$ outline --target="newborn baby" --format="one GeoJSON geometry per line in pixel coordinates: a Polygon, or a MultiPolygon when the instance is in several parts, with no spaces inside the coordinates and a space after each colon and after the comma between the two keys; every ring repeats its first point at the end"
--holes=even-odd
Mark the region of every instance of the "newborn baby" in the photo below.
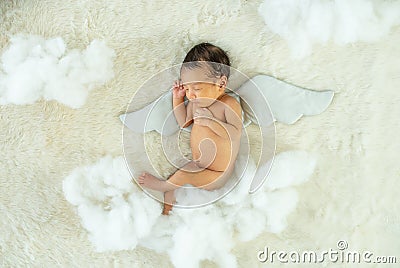
{"type": "Polygon", "coordinates": [[[227,55],[222,49],[208,43],[202,43],[192,48],[186,56],[181,68],[180,80],[176,81],[173,88],[173,104],[175,117],[179,125],[183,128],[193,124],[190,139],[190,144],[193,160],[178,170],[166,180],[161,180],[148,173],[143,173],[138,180],[139,184],[148,188],[164,192],[164,205],[163,214],[168,214],[175,202],[174,190],[186,184],[207,190],[213,190],[222,187],[232,174],[239,149],[242,128],[241,107],[236,99],[226,94],[225,89],[230,72],[229,67],[230,63],[227,55]],[[185,94],[189,102],[185,107],[184,100],[185,94]]]}

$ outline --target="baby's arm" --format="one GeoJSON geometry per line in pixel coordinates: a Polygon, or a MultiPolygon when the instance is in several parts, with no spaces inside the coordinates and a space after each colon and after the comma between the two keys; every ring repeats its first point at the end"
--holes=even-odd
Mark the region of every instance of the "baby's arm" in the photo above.
{"type": "Polygon", "coordinates": [[[187,127],[191,125],[194,121],[193,120],[193,103],[189,101],[188,105],[186,107],[187,112],[186,117],[186,124],[182,127],[187,127]]]}
{"type": "Polygon", "coordinates": [[[180,127],[186,127],[190,125],[193,121],[193,111],[192,104],[190,101],[186,108],[184,104],[185,89],[184,91],[182,84],[181,86],[178,81],[175,81],[174,87],[173,90],[173,111],[176,119],[180,127]]]}
{"type": "Polygon", "coordinates": [[[210,111],[206,108],[201,109],[196,112],[196,116],[200,116],[199,123],[208,127],[215,133],[219,136],[223,138],[228,138],[232,139],[239,138],[241,134],[242,129],[241,108],[240,104],[233,98],[229,98],[224,101],[225,105],[224,108],[226,123],[219,120],[214,117],[210,111]],[[209,118],[204,118],[203,116],[207,117],[209,118]]]}

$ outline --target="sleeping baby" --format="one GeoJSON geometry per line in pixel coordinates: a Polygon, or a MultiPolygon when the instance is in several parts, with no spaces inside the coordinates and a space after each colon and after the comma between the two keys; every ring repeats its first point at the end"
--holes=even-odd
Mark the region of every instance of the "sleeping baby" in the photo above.
{"type": "Polygon", "coordinates": [[[206,190],[214,190],[222,187],[232,174],[239,149],[242,126],[242,112],[240,104],[236,99],[225,93],[225,89],[230,72],[230,62],[226,53],[220,48],[208,43],[201,43],[192,48],[185,57],[180,72],[180,80],[175,81],[173,88],[173,104],[175,117],[181,128],[192,126],[190,138],[190,145],[192,153],[192,160],[178,170],[166,180],[160,179],[148,173],[144,173],[138,178],[138,182],[144,187],[163,192],[164,196],[164,205],[163,214],[168,215],[176,201],[175,199],[174,190],[187,184],[206,190]],[[188,101],[186,106],[184,99],[186,95],[188,101]]]}

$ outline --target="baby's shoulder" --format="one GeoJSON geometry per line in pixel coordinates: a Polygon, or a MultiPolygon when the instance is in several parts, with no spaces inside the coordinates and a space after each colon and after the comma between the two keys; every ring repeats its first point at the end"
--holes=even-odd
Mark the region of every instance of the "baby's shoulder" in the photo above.
{"type": "Polygon", "coordinates": [[[225,93],[225,94],[220,97],[219,99],[220,101],[225,103],[229,103],[233,101],[236,101],[236,99],[228,94],[225,93]]]}
{"type": "Polygon", "coordinates": [[[219,100],[223,103],[232,108],[235,107],[240,107],[240,103],[238,102],[236,98],[233,97],[228,94],[226,94],[222,96],[219,100]]]}

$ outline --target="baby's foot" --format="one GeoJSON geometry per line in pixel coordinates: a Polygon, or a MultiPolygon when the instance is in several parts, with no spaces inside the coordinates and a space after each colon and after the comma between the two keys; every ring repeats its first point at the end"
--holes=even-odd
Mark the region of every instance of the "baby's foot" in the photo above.
{"type": "Polygon", "coordinates": [[[164,196],[163,209],[162,214],[165,215],[169,215],[169,212],[172,210],[173,206],[173,205],[176,201],[174,194],[174,191],[166,191],[165,193],[164,191],[164,196]]]}
{"type": "Polygon", "coordinates": [[[148,173],[141,173],[143,174],[139,176],[138,181],[141,186],[151,189],[164,192],[164,187],[165,181],[161,180],[154,176],[148,173]]]}
{"type": "Polygon", "coordinates": [[[165,204],[164,202],[163,207],[163,209],[162,214],[165,215],[169,215],[169,212],[172,210],[173,206],[174,205],[169,204],[165,204]]]}

